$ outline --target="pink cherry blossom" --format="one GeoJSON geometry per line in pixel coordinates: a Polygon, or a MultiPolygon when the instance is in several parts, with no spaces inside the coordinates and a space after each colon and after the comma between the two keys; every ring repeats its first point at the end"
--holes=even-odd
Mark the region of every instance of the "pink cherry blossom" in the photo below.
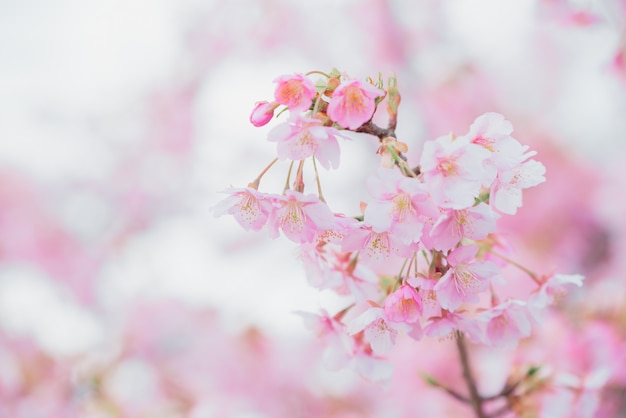
{"type": "Polygon", "coordinates": [[[340,149],[336,137],[341,135],[338,130],[331,127],[323,126],[319,119],[305,117],[298,114],[292,114],[288,122],[275,126],[268,134],[268,140],[272,142],[277,142],[277,152],[280,159],[302,160],[312,156],[316,157],[321,165],[326,169],[339,167],[340,149]]]}
{"type": "Polygon", "coordinates": [[[464,315],[455,312],[443,311],[441,316],[429,318],[425,324],[423,330],[425,336],[442,339],[450,337],[455,330],[461,331],[473,342],[477,343],[482,340],[483,332],[479,324],[476,320],[469,318],[464,315]]]}
{"type": "Polygon", "coordinates": [[[397,322],[416,323],[420,319],[422,311],[422,301],[417,291],[412,287],[408,285],[402,285],[394,292],[387,296],[384,306],[385,315],[392,321],[397,322]]]}
{"type": "Polygon", "coordinates": [[[569,287],[576,286],[581,287],[584,279],[584,276],[576,274],[554,274],[544,281],[538,290],[534,291],[528,298],[528,308],[534,319],[538,321],[543,317],[544,309],[560,297],[566,293],[569,287]]]}
{"type": "Polygon", "coordinates": [[[489,151],[489,155],[483,164],[488,172],[484,186],[488,188],[496,176],[499,171],[513,167],[519,163],[519,157],[524,154],[528,147],[523,146],[515,139],[511,135],[513,128],[510,122],[499,113],[489,112],[478,117],[471,126],[468,133],[464,137],[471,144],[477,145],[489,151]]]}
{"type": "Polygon", "coordinates": [[[410,332],[412,328],[408,324],[401,322],[394,322],[387,318],[383,308],[376,306],[371,306],[347,324],[347,334],[354,335],[363,331],[365,340],[369,343],[373,352],[379,355],[387,355],[393,347],[397,336],[400,331],[410,332]]]}
{"type": "Polygon", "coordinates": [[[328,229],[332,227],[334,222],[333,214],[325,203],[320,201],[318,197],[312,194],[305,195],[299,192],[292,190],[287,190],[284,196],[275,196],[274,201],[276,207],[271,213],[268,222],[272,230],[274,238],[278,236],[278,231],[281,230],[285,236],[296,243],[309,242],[313,241],[318,231],[328,229]]]}
{"type": "Polygon", "coordinates": [[[515,348],[521,338],[529,337],[531,330],[531,325],[529,320],[525,302],[517,300],[508,300],[480,314],[480,320],[486,323],[485,339],[484,342],[488,345],[507,348],[515,348]]]}
{"type": "Polygon", "coordinates": [[[378,231],[390,231],[406,244],[416,243],[420,241],[424,221],[439,215],[436,207],[425,190],[421,181],[417,179],[404,176],[397,170],[380,168],[374,176],[368,178],[367,183],[368,190],[374,200],[369,202],[364,215],[366,222],[378,231]]]}
{"type": "Polygon", "coordinates": [[[452,311],[456,310],[463,302],[475,303],[479,301],[478,293],[487,289],[490,280],[498,274],[499,270],[496,265],[488,261],[480,262],[474,260],[479,248],[475,245],[469,245],[456,248],[448,255],[447,259],[450,266],[447,271],[435,285],[434,289],[437,294],[437,299],[443,308],[452,311]]]}
{"type": "Polygon", "coordinates": [[[342,242],[342,249],[345,251],[359,251],[359,255],[362,260],[369,264],[378,264],[395,256],[406,257],[410,257],[418,248],[417,244],[406,245],[400,239],[390,232],[384,231],[379,232],[367,224],[362,223],[360,227],[353,230],[350,234],[345,236],[342,242]]]}
{"type": "Polygon", "coordinates": [[[490,174],[482,163],[489,157],[489,151],[479,146],[470,143],[463,137],[456,138],[450,134],[425,143],[420,159],[420,167],[426,187],[435,203],[442,207],[456,209],[463,209],[473,206],[475,200],[479,195],[482,185],[489,180],[490,174]]]}
{"type": "Polygon", "coordinates": [[[337,370],[344,367],[349,363],[355,348],[353,340],[347,335],[345,325],[338,319],[329,315],[324,309],[320,314],[316,314],[307,312],[296,312],[303,319],[305,326],[315,334],[317,338],[321,339],[324,343],[324,350],[322,360],[328,369],[337,370]]]}
{"type": "Polygon", "coordinates": [[[485,203],[482,202],[477,205],[466,209],[454,210],[456,209],[442,209],[441,214],[432,227],[427,228],[429,233],[423,233],[422,242],[428,248],[443,251],[449,250],[453,248],[464,238],[472,240],[479,240],[484,238],[496,230],[496,221],[499,216],[485,203]]]}
{"type": "Polygon", "coordinates": [[[500,172],[492,185],[490,193],[490,204],[497,210],[506,214],[515,214],[518,208],[522,206],[522,190],[528,188],[533,187],[545,181],[545,174],[546,170],[544,165],[534,160],[530,160],[520,163],[514,167],[505,171],[500,172]]]}
{"type": "Polygon", "coordinates": [[[297,73],[292,75],[283,75],[273,80],[277,84],[274,95],[277,102],[288,107],[292,111],[305,111],[311,106],[313,98],[316,96],[316,91],[315,86],[311,80],[302,74],[297,73]]]}
{"type": "Polygon", "coordinates": [[[329,103],[327,111],[328,116],[335,122],[344,127],[352,130],[356,129],[371,119],[376,108],[375,99],[384,95],[384,92],[370,84],[354,79],[342,82],[334,91],[329,103]]]}
{"type": "Polygon", "coordinates": [[[278,107],[279,103],[275,102],[270,103],[266,101],[261,101],[256,103],[254,108],[250,116],[250,121],[254,126],[259,127],[266,125],[269,121],[273,118],[275,109],[278,107]]]}
{"type": "Polygon", "coordinates": [[[437,281],[433,279],[420,276],[415,277],[411,277],[406,280],[408,284],[418,289],[418,294],[421,300],[422,314],[424,318],[428,318],[437,316],[441,316],[441,307],[437,300],[436,292],[434,290],[434,286],[436,285],[437,281]]]}
{"type": "Polygon", "coordinates": [[[337,246],[326,243],[302,243],[301,259],[304,263],[306,273],[310,284],[320,289],[333,289],[338,295],[348,295],[353,297],[354,301],[358,303],[377,298],[379,293],[379,279],[376,273],[362,263],[358,263],[351,253],[341,252],[337,246]]]}
{"type": "Polygon", "coordinates": [[[231,194],[212,208],[216,217],[226,214],[231,214],[240,225],[246,230],[253,230],[258,231],[264,227],[272,208],[272,196],[262,193],[252,187],[248,187],[244,189],[238,189],[234,188],[225,192],[231,194]]]}

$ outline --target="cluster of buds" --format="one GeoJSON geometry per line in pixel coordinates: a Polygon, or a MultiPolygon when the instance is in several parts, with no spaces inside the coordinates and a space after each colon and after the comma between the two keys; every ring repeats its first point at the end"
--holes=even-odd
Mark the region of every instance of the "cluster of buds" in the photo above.
{"type": "Polygon", "coordinates": [[[387,360],[399,332],[418,340],[425,337],[444,338],[455,336],[490,346],[515,347],[520,339],[531,336],[533,323],[541,319],[542,311],[568,286],[582,286],[583,276],[557,274],[539,275],[512,260],[497,233],[497,218],[506,215],[514,215],[522,205],[522,191],[544,182],[545,166],[530,157],[536,155],[512,136],[513,126],[500,114],[488,113],[478,117],[463,136],[448,134],[424,143],[417,164],[412,168],[406,156],[408,145],[397,140],[395,133],[400,96],[395,78],[361,81],[334,70],[328,74],[316,71],[278,77],[273,101],[258,102],[249,118],[256,127],[267,124],[282,105],[289,113],[287,119],[269,131],[268,140],[277,143],[277,156],[248,187],[227,190],[228,196],[214,208],[216,215],[231,214],[245,230],[260,230],[266,228],[275,236],[283,235],[300,246],[301,255],[310,283],[321,289],[331,289],[348,299],[345,308],[334,314],[303,314],[307,323],[327,342],[329,361],[336,365],[349,365],[372,380],[383,380],[391,376],[391,366],[387,360]],[[368,202],[361,202],[362,213],[352,216],[333,212],[323,196],[316,163],[327,169],[338,168],[340,161],[340,141],[347,131],[379,137],[381,163],[367,180],[368,202]],[[509,265],[521,269],[533,283],[533,291],[502,300],[497,289],[508,284],[503,269],[509,265]],[[285,188],[282,193],[267,193],[259,190],[261,178],[279,160],[291,160],[285,188]],[[371,120],[381,103],[385,103],[388,116],[386,128],[377,125],[371,120]],[[316,183],[311,193],[304,181],[304,162],[310,159],[316,183]]]}

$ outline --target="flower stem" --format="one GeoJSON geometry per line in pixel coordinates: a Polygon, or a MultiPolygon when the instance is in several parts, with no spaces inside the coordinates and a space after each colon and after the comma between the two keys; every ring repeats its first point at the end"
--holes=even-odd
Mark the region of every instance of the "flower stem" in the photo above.
{"type": "Polygon", "coordinates": [[[276,158],[270,162],[262,171],[253,182],[249,183],[248,186],[253,188],[257,191],[259,186],[262,178],[269,170],[278,160],[278,158],[276,158]]]}
{"type": "Polygon", "coordinates": [[[476,416],[476,418],[487,418],[482,407],[483,399],[478,392],[475,379],[470,366],[468,353],[463,333],[457,330],[455,339],[461,363],[463,373],[463,377],[467,385],[470,397],[470,402],[476,416]]]}
{"type": "Polygon", "coordinates": [[[319,177],[318,168],[317,170],[316,160],[314,156],[312,159],[315,175],[315,179],[317,186],[318,192],[318,196],[320,201],[325,202],[325,200],[322,193],[321,184],[319,177]]]}
{"type": "Polygon", "coordinates": [[[536,273],[517,262],[498,252],[491,249],[488,250],[488,252],[514,266],[529,275],[532,280],[536,283],[541,286],[543,284],[539,278],[536,273]]]}

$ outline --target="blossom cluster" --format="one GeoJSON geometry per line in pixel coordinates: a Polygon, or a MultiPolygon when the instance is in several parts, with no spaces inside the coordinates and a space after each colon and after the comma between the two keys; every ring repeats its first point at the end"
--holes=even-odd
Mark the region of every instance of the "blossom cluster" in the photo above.
{"type": "Polygon", "coordinates": [[[542,276],[514,261],[496,226],[499,217],[515,215],[522,204],[523,191],[544,182],[545,166],[531,157],[537,154],[512,136],[513,125],[499,113],[487,113],[477,117],[464,135],[449,134],[424,142],[414,167],[409,164],[407,143],[397,140],[395,132],[400,96],[395,78],[362,81],[335,70],[327,74],[317,71],[306,74],[283,75],[275,79],[274,100],[258,102],[249,119],[256,127],[269,123],[278,109],[289,114],[269,132],[267,140],[277,143],[277,157],[248,187],[227,190],[228,196],[214,208],[216,215],[231,214],[245,230],[268,230],[274,238],[283,235],[300,246],[301,257],[310,283],[321,289],[330,289],[346,298],[346,307],[336,313],[302,314],[307,324],[327,343],[326,357],[331,367],[349,366],[372,380],[386,380],[393,372],[388,358],[400,333],[417,340],[424,338],[467,338],[474,343],[494,347],[515,348],[519,340],[531,335],[533,324],[540,323],[544,311],[569,287],[582,286],[582,275],[551,274],[542,276]],[[361,204],[362,212],[353,216],[334,212],[324,198],[316,162],[329,171],[340,164],[340,140],[348,139],[347,131],[379,137],[380,167],[374,168],[365,185],[370,198],[361,204]],[[259,191],[261,179],[277,160],[291,161],[285,189],[281,194],[259,191]],[[527,276],[533,290],[500,296],[500,290],[507,288],[509,265],[520,270],[527,276]],[[385,104],[389,124],[382,128],[372,121],[381,104],[385,104]],[[304,184],[304,161],[311,160],[317,185],[304,184]],[[298,162],[293,182],[291,173],[298,162]],[[310,76],[320,76],[314,83],[310,76]]]}

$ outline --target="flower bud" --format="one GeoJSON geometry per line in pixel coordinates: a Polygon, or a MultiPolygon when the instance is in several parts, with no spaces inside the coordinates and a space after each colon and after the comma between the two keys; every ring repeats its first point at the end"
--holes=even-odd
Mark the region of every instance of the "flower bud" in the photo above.
{"type": "Polygon", "coordinates": [[[254,126],[259,127],[266,125],[272,118],[274,114],[274,110],[279,106],[279,103],[275,102],[270,103],[266,101],[257,102],[250,116],[250,121],[254,126]]]}

